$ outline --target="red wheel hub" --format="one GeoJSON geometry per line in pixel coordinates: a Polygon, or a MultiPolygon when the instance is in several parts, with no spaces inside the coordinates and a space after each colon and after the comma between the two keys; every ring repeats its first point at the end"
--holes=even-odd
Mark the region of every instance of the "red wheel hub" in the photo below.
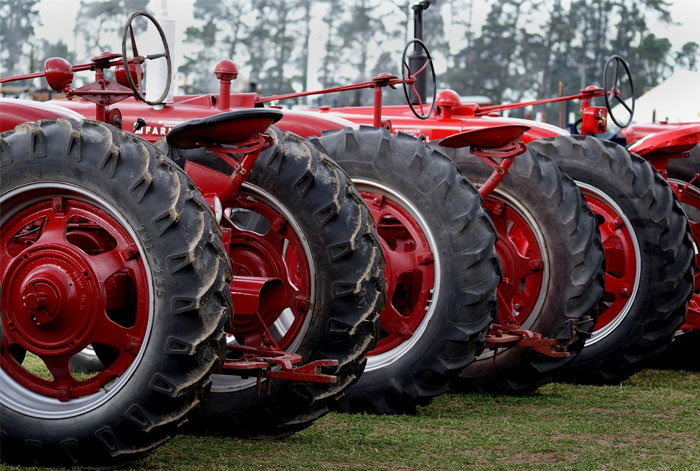
{"type": "Polygon", "coordinates": [[[497,231],[498,239],[495,246],[497,254],[502,266],[503,278],[497,289],[498,298],[499,324],[523,326],[534,311],[540,298],[544,277],[544,264],[541,250],[536,235],[528,222],[512,207],[493,194],[485,200],[484,205],[489,211],[497,231]]]}
{"type": "Polygon", "coordinates": [[[584,189],[583,193],[588,204],[597,219],[605,254],[605,286],[603,298],[603,309],[599,316],[593,332],[600,330],[618,317],[623,311],[634,290],[638,260],[635,254],[634,242],[631,234],[617,210],[609,205],[601,198],[584,189]]]}
{"type": "Polygon", "coordinates": [[[126,371],[131,364],[144,340],[149,318],[149,288],[145,267],[128,232],[110,215],[90,203],[64,198],[55,198],[36,203],[12,216],[4,223],[0,240],[0,279],[2,283],[2,349],[0,353],[1,367],[23,386],[40,394],[55,397],[63,401],[93,393],[126,371]],[[101,344],[114,351],[116,359],[105,371],[90,379],[79,381],[72,375],[69,365],[70,358],[91,344],[101,344]],[[18,351],[31,353],[41,358],[54,380],[43,379],[24,368],[19,360],[26,355],[16,355],[18,351]]]}
{"type": "MultiPolygon", "coordinates": [[[[293,315],[290,323],[285,324],[285,331],[274,339],[282,350],[288,349],[300,332],[304,324],[311,305],[312,277],[308,259],[301,241],[291,225],[283,215],[258,199],[240,196],[223,206],[236,210],[246,209],[247,221],[234,223],[235,217],[222,220],[223,225],[232,229],[231,241],[227,248],[232,264],[234,275],[279,278],[284,282],[286,289],[286,298],[282,304],[288,307],[293,315]]],[[[259,346],[262,341],[258,325],[252,321],[234,317],[233,333],[248,345],[259,346]]],[[[271,311],[262,319],[268,329],[280,318],[281,313],[271,311]]]]}
{"type": "Polygon", "coordinates": [[[361,192],[362,197],[368,205],[375,221],[382,246],[386,263],[384,274],[387,290],[387,308],[380,313],[382,334],[376,346],[368,355],[375,355],[391,350],[412,336],[428,312],[435,282],[434,265],[434,257],[427,240],[419,224],[405,209],[389,198],[377,193],[361,192]]]}

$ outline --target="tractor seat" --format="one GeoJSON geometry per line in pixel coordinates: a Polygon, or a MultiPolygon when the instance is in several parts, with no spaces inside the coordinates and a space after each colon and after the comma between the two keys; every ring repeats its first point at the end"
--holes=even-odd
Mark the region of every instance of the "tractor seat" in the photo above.
{"type": "Polygon", "coordinates": [[[530,126],[510,124],[500,124],[502,125],[486,126],[473,128],[445,138],[440,141],[440,145],[445,147],[458,148],[473,146],[485,149],[502,147],[516,140],[530,128],[530,126]]]}
{"type": "Polygon", "coordinates": [[[193,119],[172,128],[166,139],[171,146],[184,149],[206,146],[233,145],[244,142],[256,135],[263,132],[272,124],[280,120],[284,114],[279,109],[261,108],[235,110],[224,112],[204,118],[193,119]]]}

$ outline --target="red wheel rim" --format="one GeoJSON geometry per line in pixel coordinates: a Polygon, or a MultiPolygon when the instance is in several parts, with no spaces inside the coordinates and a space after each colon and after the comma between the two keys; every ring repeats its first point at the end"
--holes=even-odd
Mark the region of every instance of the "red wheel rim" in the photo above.
{"type": "Polygon", "coordinates": [[[110,215],[91,202],[69,196],[47,198],[45,190],[28,190],[14,200],[33,201],[28,206],[4,219],[0,241],[0,278],[2,286],[2,347],[0,359],[4,372],[20,385],[39,394],[65,401],[95,393],[123,374],[132,364],[145,341],[150,315],[150,285],[145,267],[136,244],[125,228],[110,215]],[[90,379],[78,380],[72,373],[69,366],[70,358],[91,344],[103,346],[111,351],[115,358],[106,369],[90,379]],[[23,367],[24,351],[40,357],[53,377],[52,381],[41,378],[23,367]]]}
{"type": "MultiPolygon", "coordinates": [[[[224,205],[226,215],[222,221],[222,226],[232,229],[231,241],[227,248],[232,264],[234,275],[279,278],[284,282],[286,290],[286,310],[282,312],[270,312],[263,320],[282,350],[290,350],[307,322],[313,294],[313,277],[308,255],[304,245],[290,222],[283,213],[272,207],[270,203],[254,196],[241,195],[224,205]],[[286,317],[279,329],[271,328],[286,312],[292,315],[286,317]],[[246,222],[235,218],[241,214],[245,214],[246,222]]],[[[242,344],[262,346],[259,329],[254,323],[240,322],[234,314],[233,333],[242,344]]]]}
{"type": "Polygon", "coordinates": [[[588,188],[579,184],[586,200],[597,220],[605,255],[605,285],[602,303],[603,308],[594,327],[593,337],[586,344],[598,339],[605,333],[613,329],[624,319],[636,292],[639,279],[639,251],[629,223],[622,212],[607,196],[592,188],[588,188]]]}
{"type": "Polygon", "coordinates": [[[485,199],[484,206],[488,209],[497,231],[496,252],[502,266],[503,278],[497,289],[499,314],[499,323],[520,326],[529,325],[528,321],[532,315],[538,311],[544,282],[544,261],[537,235],[525,218],[511,205],[506,203],[495,194],[485,199]]]}
{"type": "Polygon", "coordinates": [[[420,226],[411,214],[390,198],[378,193],[368,192],[360,192],[369,207],[376,224],[383,250],[386,264],[384,274],[387,290],[387,308],[380,313],[382,331],[376,347],[367,355],[377,355],[391,350],[410,338],[424,319],[428,311],[433,289],[435,284],[434,257],[427,239],[420,226]]]}

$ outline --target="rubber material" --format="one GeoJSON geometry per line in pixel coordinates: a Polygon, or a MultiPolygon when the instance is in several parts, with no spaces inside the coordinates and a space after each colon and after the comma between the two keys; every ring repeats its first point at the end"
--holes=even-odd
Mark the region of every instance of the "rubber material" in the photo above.
{"type": "Polygon", "coordinates": [[[25,465],[97,467],[112,466],[145,456],[177,433],[188,412],[200,403],[211,383],[210,374],[220,366],[222,355],[220,347],[225,324],[232,309],[228,288],[231,272],[211,213],[190,180],[168,159],[143,140],[102,123],[87,120],[80,122],[58,119],[22,124],[0,135],[0,195],[24,185],[40,182],[57,182],[75,185],[97,195],[119,211],[130,224],[143,247],[142,254],[152,268],[152,286],[154,303],[152,307],[153,329],[141,348],[144,356],[129,380],[105,403],[86,413],[61,419],[26,416],[0,403],[0,453],[4,462],[25,465]]]}
{"type": "Polygon", "coordinates": [[[623,213],[619,220],[627,219],[640,248],[640,253],[637,295],[630,298],[626,315],[613,331],[594,343],[587,345],[579,356],[561,370],[559,379],[592,384],[615,384],[646,367],[654,357],[667,348],[684,317],[693,286],[693,247],[684,213],[671,188],[646,161],[614,143],[587,136],[559,136],[555,138],[532,142],[529,146],[552,159],[579,184],[587,184],[620,207],[623,213]]]}
{"type": "MultiPolygon", "coordinates": [[[[485,334],[496,315],[496,287],[500,279],[500,269],[494,249],[495,229],[481,207],[481,199],[473,186],[458,171],[454,163],[442,154],[432,150],[416,138],[403,134],[394,135],[383,129],[362,127],[325,132],[316,142],[356,181],[362,180],[402,195],[412,204],[416,213],[424,219],[435,240],[435,246],[430,248],[440,261],[434,270],[439,271],[440,286],[436,286],[429,308],[435,310],[421,336],[408,351],[390,364],[365,372],[359,382],[349,390],[341,404],[341,410],[355,412],[364,411],[383,414],[414,413],[417,406],[429,404],[434,397],[449,390],[450,380],[482,351],[485,334]]],[[[371,356],[368,360],[369,369],[373,361],[371,356]]]]}
{"type": "MultiPolygon", "coordinates": [[[[678,331],[669,347],[654,360],[654,367],[668,369],[683,369],[695,371],[700,370],[700,330],[678,331]]],[[[690,152],[690,157],[681,159],[670,159],[668,165],[668,178],[677,181],[688,183],[700,172],[700,145],[696,145],[690,152]]],[[[681,203],[689,219],[696,224],[700,223],[700,208],[681,203]]],[[[700,179],[696,179],[691,186],[700,192],[700,179]]],[[[696,285],[695,296],[700,295],[700,289],[697,288],[698,267],[696,264],[696,285]]],[[[699,240],[696,235],[695,241],[697,246],[699,240]]]]}
{"type": "MultiPolygon", "coordinates": [[[[455,389],[464,392],[488,392],[502,394],[520,394],[532,392],[540,386],[551,381],[556,370],[569,362],[582,350],[596,319],[599,301],[603,293],[603,274],[604,254],[595,219],[574,182],[561,172],[551,160],[530,149],[515,158],[514,165],[487,200],[498,202],[494,212],[503,204],[520,214],[533,234],[540,234],[539,250],[541,254],[543,278],[536,304],[531,302],[532,310],[520,327],[539,333],[548,338],[568,338],[573,331],[572,344],[566,348],[572,355],[568,358],[553,358],[528,348],[512,348],[497,352],[496,358],[491,354],[485,354],[461,372],[459,381],[455,382],[455,389]]],[[[455,160],[463,174],[479,185],[485,182],[491,174],[491,168],[464,148],[448,150],[447,155],[455,160]]],[[[514,270],[504,267],[504,273],[521,272],[522,266],[514,270]]],[[[503,244],[511,235],[499,234],[503,244]]],[[[508,257],[500,263],[510,263],[517,257],[508,257]]],[[[504,232],[511,229],[497,224],[504,232]]],[[[492,218],[500,218],[499,214],[492,212],[492,218]]],[[[515,284],[521,280],[508,280],[515,284]]]]}
{"type": "MultiPolygon", "coordinates": [[[[313,145],[296,135],[271,127],[267,132],[275,138],[276,144],[259,156],[243,190],[253,195],[260,189],[271,194],[284,203],[302,229],[300,236],[308,242],[313,260],[316,282],[311,323],[297,352],[307,361],[325,358],[338,359],[338,368],[323,368],[324,372],[337,375],[338,383],[331,385],[293,384],[288,381],[273,381],[270,395],[257,396],[255,385],[237,392],[211,393],[195,421],[197,432],[211,432],[255,438],[282,437],[307,427],[334,407],[345,390],[359,378],[365,367],[365,355],[375,344],[379,318],[378,313],[384,306],[383,261],[380,247],[368,209],[344,172],[313,145]]],[[[231,170],[223,160],[205,149],[179,150],[171,148],[169,152],[182,166],[186,158],[230,174],[231,170]]]]}

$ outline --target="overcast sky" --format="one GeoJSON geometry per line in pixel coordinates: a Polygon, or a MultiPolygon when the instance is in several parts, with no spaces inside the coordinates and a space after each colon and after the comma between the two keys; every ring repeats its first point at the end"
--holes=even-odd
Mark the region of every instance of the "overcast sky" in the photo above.
{"type": "MultiPolygon", "coordinates": [[[[660,37],[667,37],[672,42],[674,50],[678,50],[685,42],[692,41],[700,43],[700,33],[698,29],[700,21],[700,0],[673,0],[671,8],[672,17],[676,25],[665,25],[658,22],[650,24],[650,30],[660,37]]],[[[73,33],[76,14],[80,0],[41,0],[39,8],[42,25],[36,32],[38,36],[54,41],[60,37],[71,49],[75,49],[75,39],[73,33]]],[[[168,0],[169,10],[169,16],[176,21],[175,68],[182,63],[183,47],[181,43],[184,29],[193,23],[193,6],[194,0],[168,0]]],[[[475,2],[474,9],[474,22],[477,27],[484,19],[491,3],[487,0],[475,2]]],[[[310,71],[314,71],[323,52],[323,41],[313,41],[310,53],[310,71]]],[[[322,37],[320,21],[311,26],[317,29],[311,37],[322,37]]],[[[156,10],[158,2],[163,0],[150,0],[149,9],[156,10]]],[[[120,46],[116,41],[112,50],[117,51],[120,46]]],[[[310,83],[310,88],[316,88],[318,84],[310,83]]],[[[79,56],[78,61],[87,59],[79,56]]],[[[92,50],[90,54],[98,52],[92,50]]]]}

